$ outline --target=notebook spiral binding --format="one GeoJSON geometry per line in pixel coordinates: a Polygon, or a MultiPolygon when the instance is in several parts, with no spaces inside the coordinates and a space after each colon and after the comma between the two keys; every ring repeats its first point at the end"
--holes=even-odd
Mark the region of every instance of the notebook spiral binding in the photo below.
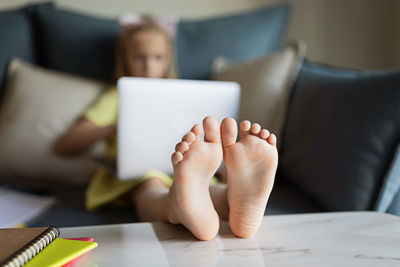
{"type": "Polygon", "coordinates": [[[18,267],[22,266],[26,263],[42,250],[60,235],[60,229],[56,226],[50,226],[41,234],[35,239],[22,248],[10,257],[2,266],[7,267],[18,267]]]}

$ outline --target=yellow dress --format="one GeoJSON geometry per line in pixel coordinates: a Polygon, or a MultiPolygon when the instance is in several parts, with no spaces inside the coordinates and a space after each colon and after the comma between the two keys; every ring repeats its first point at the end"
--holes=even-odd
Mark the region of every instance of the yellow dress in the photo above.
{"type": "MultiPolygon", "coordinates": [[[[165,173],[157,170],[149,170],[142,176],[132,180],[122,181],[117,179],[112,172],[105,167],[99,167],[95,172],[86,191],[86,208],[90,210],[94,210],[104,205],[112,203],[124,203],[124,196],[136,186],[145,180],[151,178],[158,178],[168,186],[171,186],[174,178],[165,173]]],[[[116,123],[118,115],[118,96],[116,88],[114,87],[102,94],[96,102],[85,112],[84,117],[99,127],[104,127],[116,123]]],[[[115,162],[117,151],[117,143],[116,132],[107,141],[108,147],[107,156],[108,160],[115,162]]],[[[217,180],[214,176],[211,182],[213,184],[217,182],[217,180]]]]}

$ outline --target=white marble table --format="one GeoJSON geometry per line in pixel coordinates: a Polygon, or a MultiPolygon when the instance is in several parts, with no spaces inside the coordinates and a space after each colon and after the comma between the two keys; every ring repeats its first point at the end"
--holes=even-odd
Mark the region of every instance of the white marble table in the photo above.
{"type": "Polygon", "coordinates": [[[286,266],[290,265],[303,266],[400,266],[400,217],[372,212],[343,212],[341,213],[327,213],[292,215],[272,216],[265,217],[261,227],[256,236],[249,239],[239,239],[232,235],[226,222],[222,223],[219,235],[212,241],[197,241],[184,227],[162,223],[144,223],[83,227],[65,228],[61,229],[61,237],[93,236],[100,245],[86,257],[84,266],[93,266],[211,266],[286,266]]]}

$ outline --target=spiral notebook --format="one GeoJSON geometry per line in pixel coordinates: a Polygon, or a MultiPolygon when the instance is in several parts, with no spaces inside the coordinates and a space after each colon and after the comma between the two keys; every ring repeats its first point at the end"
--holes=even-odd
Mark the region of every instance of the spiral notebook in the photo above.
{"type": "Polygon", "coordinates": [[[6,228],[0,229],[0,266],[4,267],[12,266],[17,267],[22,266],[31,259],[59,236],[60,232],[59,228],[55,226],[50,227],[34,228],[6,228]]]}

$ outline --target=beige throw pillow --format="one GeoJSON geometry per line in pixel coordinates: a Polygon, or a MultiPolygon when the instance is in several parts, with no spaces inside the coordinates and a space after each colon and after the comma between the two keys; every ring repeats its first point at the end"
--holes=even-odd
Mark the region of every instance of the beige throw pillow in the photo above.
{"type": "Polygon", "coordinates": [[[262,127],[267,129],[277,135],[279,142],[291,91],[297,76],[300,67],[304,59],[306,52],[306,45],[302,42],[296,42],[286,46],[280,50],[274,53],[262,58],[233,65],[223,58],[219,57],[214,60],[212,68],[212,77],[214,80],[227,81],[234,81],[239,83],[241,87],[241,96],[239,118],[240,121],[246,119],[251,121],[260,123],[262,127]]]}
{"type": "Polygon", "coordinates": [[[70,159],[61,158],[54,153],[53,148],[55,143],[80,116],[90,104],[94,101],[101,91],[105,89],[106,85],[98,82],[54,71],[48,70],[15,59],[9,64],[5,95],[1,102],[0,109],[0,182],[33,186],[48,187],[64,184],[73,185],[86,183],[94,169],[94,163],[86,156],[70,159]]]}

